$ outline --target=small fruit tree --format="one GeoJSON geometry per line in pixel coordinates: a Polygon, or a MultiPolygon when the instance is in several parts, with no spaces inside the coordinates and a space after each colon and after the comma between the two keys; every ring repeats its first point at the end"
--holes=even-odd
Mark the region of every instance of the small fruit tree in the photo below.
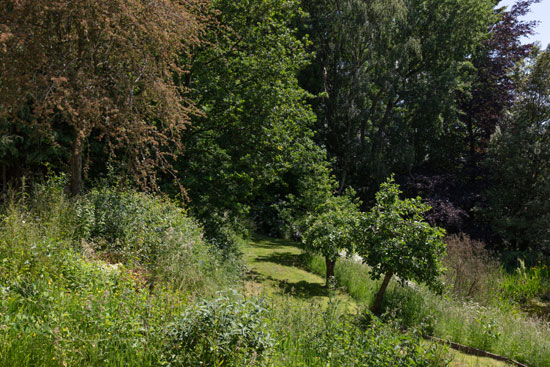
{"type": "Polygon", "coordinates": [[[356,251],[371,268],[371,275],[373,279],[378,279],[384,274],[383,281],[371,309],[372,313],[379,314],[383,297],[392,275],[396,275],[402,284],[410,280],[426,283],[432,290],[440,291],[442,285],[439,279],[442,269],[440,261],[445,252],[445,245],[442,240],[445,231],[438,227],[432,227],[424,219],[424,214],[431,208],[422,202],[420,197],[405,200],[399,199],[400,189],[391,176],[386,182],[381,185],[380,190],[376,195],[376,204],[369,212],[364,214],[361,224],[361,242],[356,251]]]}
{"type": "Polygon", "coordinates": [[[328,286],[331,278],[334,277],[334,270],[336,261],[342,251],[349,253],[354,253],[357,241],[357,231],[359,223],[359,214],[358,203],[351,199],[352,195],[344,195],[342,196],[335,196],[328,198],[326,202],[318,207],[306,220],[306,229],[303,236],[303,240],[304,244],[308,250],[319,253],[324,256],[326,264],[326,285],[328,286]]]}

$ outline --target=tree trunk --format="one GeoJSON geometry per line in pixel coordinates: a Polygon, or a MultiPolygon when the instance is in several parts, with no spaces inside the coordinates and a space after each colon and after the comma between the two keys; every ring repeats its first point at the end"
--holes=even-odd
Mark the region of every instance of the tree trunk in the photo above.
{"type": "Polygon", "coordinates": [[[337,193],[338,196],[341,196],[345,187],[347,175],[347,165],[345,165],[343,174],[341,179],[340,180],[339,187],[337,193]]]}
{"type": "Polygon", "coordinates": [[[77,131],[73,145],[70,171],[71,169],[70,186],[70,191],[73,196],[77,195],[81,192],[82,186],[82,171],[83,151],[84,139],[85,135],[83,131],[77,131]]]}
{"type": "Polygon", "coordinates": [[[393,274],[394,273],[390,271],[385,274],[385,275],[381,286],[377,294],[373,304],[371,308],[372,313],[376,315],[379,315],[381,310],[381,306],[382,300],[390,280],[393,274]]]}
{"type": "Polygon", "coordinates": [[[335,277],[334,276],[334,272],[335,264],[336,261],[332,260],[327,256],[325,256],[326,268],[326,287],[329,287],[331,278],[335,277]]]}

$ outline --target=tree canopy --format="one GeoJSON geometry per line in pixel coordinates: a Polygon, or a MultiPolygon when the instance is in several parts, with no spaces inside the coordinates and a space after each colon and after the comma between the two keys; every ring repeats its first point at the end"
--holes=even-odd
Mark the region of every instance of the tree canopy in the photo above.
{"type": "Polygon", "coordinates": [[[306,222],[306,229],[303,237],[306,248],[311,251],[323,255],[326,261],[326,285],[328,286],[331,279],[334,275],[334,269],[336,260],[342,253],[351,254],[355,253],[358,242],[359,215],[358,202],[353,199],[353,193],[346,193],[346,195],[340,196],[332,196],[324,203],[317,208],[309,217],[306,222]]]}
{"type": "MultiPolygon", "coordinates": [[[[248,228],[278,236],[307,237],[315,228],[336,232],[350,223],[335,225],[344,211],[356,212],[340,198],[347,189],[354,189],[364,212],[377,205],[375,193],[392,171],[408,197],[422,195],[433,208],[425,214],[430,222],[504,248],[539,249],[546,240],[546,138],[544,52],[529,60],[534,45],[522,43],[522,37],[533,33],[535,23],[520,20],[538,0],[522,0],[507,9],[494,0],[176,0],[91,2],[87,1],[6,0],[0,6],[0,171],[2,192],[12,184],[22,184],[24,176],[40,177],[49,172],[68,172],[71,181],[66,190],[76,194],[106,178],[179,197],[204,227],[207,238],[221,248],[233,246],[235,233],[248,228]],[[326,212],[316,211],[325,204],[326,212]]],[[[330,247],[349,248],[345,238],[330,247]]]]}
{"type": "Polygon", "coordinates": [[[330,158],[334,158],[334,170],[340,183],[340,191],[351,184],[367,204],[371,201],[378,185],[393,171],[408,172],[414,167],[430,161],[442,160],[448,162],[453,153],[451,149],[463,129],[458,118],[457,93],[469,89],[473,68],[470,58],[478,44],[487,37],[487,29],[493,18],[493,1],[487,0],[441,1],[424,0],[406,1],[313,0],[305,2],[305,8],[312,15],[304,31],[310,33],[317,59],[302,77],[309,90],[319,96],[315,104],[318,117],[318,141],[326,147],[330,158]]]}
{"type": "Polygon", "coordinates": [[[177,61],[176,53],[187,53],[198,43],[204,20],[200,14],[201,1],[178,1],[164,0],[152,2],[114,0],[106,2],[72,1],[9,1],[3,5],[0,20],[2,31],[0,53],[0,116],[28,125],[33,125],[54,144],[63,144],[58,139],[58,128],[66,128],[70,137],[70,154],[71,192],[76,195],[82,188],[83,154],[87,139],[93,137],[102,141],[111,158],[123,161],[127,169],[143,187],[155,187],[156,167],[170,168],[168,157],[181,142],[181,134],[197,110],[189,99],[185,97],[185,90],[173,83],[172,73],[185,73],[189,65],[177,61]]]}
{"type": "Polygon", "coordinates": [[[502,119],[492,139],[489,153],[490,157],[487,164],[492,173],[492,184],[488,192],[490,202],[489,217],[494,227],[512,248],[522,250],[531,249],[548,253],[550,249],[550,203],[548,199],[550,195],[550,51],[538,52],[517,71],[517,81],[520,86],[514,106],[506,117],[502,119]]]}

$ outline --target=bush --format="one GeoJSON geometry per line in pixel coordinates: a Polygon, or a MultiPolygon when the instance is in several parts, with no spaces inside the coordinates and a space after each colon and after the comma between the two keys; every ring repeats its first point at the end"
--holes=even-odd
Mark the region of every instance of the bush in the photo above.
{"type": "Polygon", "coordinates": [[[220,262],[219,256],[206,245],[202,237],[201,228],[187,215],[186,211],[167,199],[130,190],[103,187],[94,189],[75,203],[75,209],[80,225],[80,234],[98,255],[112,263],[121,262],[141,270],[151,287],[160,282],[168,282],[181,289],[185,289],[192,292],[205,287],[207,281],[216,278],[220,281],[228,274],[228,267],[220,262]]]}
{"type": "Polygon", "coordinates": [[[171,356],[172,364],[186,366],[204,365],[211,366],[239,366],[248,365],[265,366],[274,347],[274,340],[267,328],[266,315],[267,309],[261,300],[246,300],[234,293],[220,295],[217,299],[210,301],[203,301],[186,310],[176,322],[170,325],[167,335],[169,342],[167,353],[171,356]]]}
{"type": "Polygon", "coordinates": [[[222,265],[201,239],[199,227],[180,209],[169,201],[131,191],[97,189],[82,197],[70,199],[63,194],[63,178],[32,186],[31,190],[8,194],[6,205],[0,209],[0,366],[156,366],[168,363],[163,356],[166,345],[164,338],[167,325],[181,314],[194,295],[207,295],[233,279],[234,273],[228,273],[228,265],[222,265]],[[145,280],[155,281],[154,287],[144,287],[145,280]],[[125,263],[112,264],[115,259],[125,263]]]}
{"type": "Polygon", "coordinates": [[[447,254],[443,262],[446,269],[445,276],[445,283],[450,290],[457,296],[487,303],[493,299],[498,297],[495,287],[502,275],[498,261],[486,250],[484,243],[470,239],[467,235],[462,234],[450,236],[444,239],[447,246],[447,254]]]}

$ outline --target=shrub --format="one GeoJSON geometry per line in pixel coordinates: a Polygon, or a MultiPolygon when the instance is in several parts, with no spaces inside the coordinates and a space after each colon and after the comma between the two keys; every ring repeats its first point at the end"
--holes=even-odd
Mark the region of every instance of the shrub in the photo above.
{"type": "Polygon", "coordinates": [[[262,300],[247,300],[234,293],[220,294],[218,298],[211,301],[203,301],[188,309],[168,328],[167,337],[169,341],[167,353],[171,356],[172,364],[186,366],[202,365],[213,366],[235,366],[252,365],[259,366],[266,365],[274,346],[274,341],[267,327],[266,314],[267,310],[262,300]]]}
{"type": "Polygon", "coordinates": [[[209,294],[233,279],[226,265],[221,265],[202,240],[199,227],[180,209],[169,201],[131,191],[97,189],[82,197],[68,199],[63,193],[63,181],[57,179],[47,183],[34,185],[30,191],[9,194],[5,207],[0,208],[0,366],[156,366],[168,363],[163,357],[166,325],[180,315],[193,296],[209,294]],[[125,249],[116,255],[126,264],[112,264],[112,249],[125,249]],[[156,279],[154,289],[144,287],[144,279],[156,279]]]}
{"type": "Polygon", "coordinates": [[[121,262],[143,271],[150,286],[154,286],[157,282],[168,282],[181,289],[185,289],[192,292],[205,287],[205,283],[216,278],[221,281],[223,277],[229,275],[228,268],[221,263],[219,257],[203,241],[201,228],[187,215],[186,211],[167,199],[130,190],[103,187],[94,189],[75,203],[75,209],[81,229],[80,233],[90,243],[93,250],[103,258],[112,263],[121,262]]]}
{"type": "Polygon", "coordinates": [[[447,244],[447,254],[443,262],[446,269],[445,276],[445,283],[450,290],[459,297],[473,299],[487,303],[498,295],[495,289],[495,285],[501,277],[501,272],[498,261],[486,249],[484,243],[470,239],[467,235],[461,234],[447,237],[444,242],[447,244]]]}

